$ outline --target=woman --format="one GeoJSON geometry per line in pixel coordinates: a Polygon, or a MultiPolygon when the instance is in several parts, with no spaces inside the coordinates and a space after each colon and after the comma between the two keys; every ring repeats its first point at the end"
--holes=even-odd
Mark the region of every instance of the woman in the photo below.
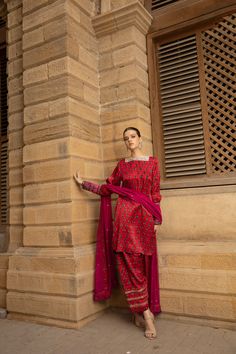
{"type": "Polygon", "coordinates": [[[154,285],[152,295],[157,299],[153,308],[155,313],[160,312],[158,279],[157,268],[157,262],[152,263],[152,260],[156,260],[156,237],[161,219],[159,211],[159,204],[161,199],[160,192],[160,178],[157,159],[153,157],[143,156],[141,150],[142,144],[142,140],[140,132],[137,128],[129,127],[123,131],[123,137],[127,148],[130,152],[130,157],[119,161],[111,176],[107,180],[107,185],[99,185],[89,182],[83,181],[78,172],[74,176],[77,183],[84,189],[102,195],[109,195],[112,191],[120,195],[116,204],[115,215],[114,228],[112,240],[112,247],[115,257],[120,280],[128,303],[134,316],[134,323],[138,326],[145,326],[144,336],[151,340],[156,337],[156,331],[154,323],[154,316],[150,309],[150,288],[151,281],[154,285]],[[116,186],[123,184],[121,188],[116,186]],[[151,275],[151,267],[154,269],[151,275]],[[153,263],[154,267],[150,265],[153,263]]]}

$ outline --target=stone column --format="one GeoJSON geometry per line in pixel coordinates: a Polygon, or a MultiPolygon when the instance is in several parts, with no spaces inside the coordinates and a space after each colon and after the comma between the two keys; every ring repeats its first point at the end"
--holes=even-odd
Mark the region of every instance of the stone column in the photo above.
{"type": "Polygon", "coordinates": [[[8,217],[10,226],[8,229],[8,252],[0,254],[0,307],[6,308],[6,284],[8,264],[10,254],[18,247],[22,245],[23,239],[23,179],[22,175],[23,161],[23,93],[22,74],[23,70],[22,63],[22,0],[9,0],[4,2],[0,2],[2,15],[6,14],[7,39],[8,77],[8,165],[9,169],[8,178],[9,193],[8,197],[9,211],[8,217]]]}
{"type": "MultiPolygon", "coordinates": [[[[128,0],[116,1],[111,0],[108,2],[103,0],[101,8],[103,13],[93,18],[93,24],[99,43],[99,49],[100,57],[99,64],[100,76],[101,120],[102,140],[104,168],[104,175],[108,176],[114,167],[118,159],[126,156],[127,152],[123,141],[122,134],[124,129],[129,126],[137,127],[141,132],[143,139],[143,153],[152,155],[153,153],[151,124],[150,111],[147,58],[146,37],[152,18],[140,1],[132,1],[128,0]]],[[[115,306],[120,306],[125,304],[120,297],[120,291],[117,296],[113,297],[111,304],[115,306]]]]}
{"type": "Polygon", "coordinates": [[[96,197],[81,192],[72,177],[78,167],[83,177],[100,181],[103,177],[101,141],[100,136],[99,101],[98,48],[91,21],[95,5],[91,1],[71,0],[42,1],[26,0],[23,3],[23,32],[24,146],[23,158],[24,168],[24,228],[23,247],[19,248],[10,259],[8,275],[8,292],[7,299],[9,318],[26,319],[68,327],[76,328],[105,308],[106,304],[95,304],[92,299],[95,231],[98,214],[98,201],[96,197]]]}

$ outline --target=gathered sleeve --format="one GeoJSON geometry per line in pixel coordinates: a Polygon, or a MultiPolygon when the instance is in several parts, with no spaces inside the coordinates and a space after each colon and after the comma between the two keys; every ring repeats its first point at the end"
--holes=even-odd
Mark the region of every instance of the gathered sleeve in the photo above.
{"type": "MultiPolygon", "coordinates": [[[[104,195],[109,195],[112,193],[106,188],[106,184],[102,184],[102,185],[88,181],[83,181],[82,186],[83,189],[91,192],[96,194],[106,196],[104,195]]],[[[115,185],[120,185],[121,181],[120,167],[118,162],[116,167],[113,171],[110,177],[107,178],[106,181],[109,185],[109,183],[115,185]]]]}
{"type": "MultiPolygon", "coordinates": [[[[160,188],[160,175],[159,164],[157,158],[154,158],[153,163],[154,163],[153,167],[152,176],[152,182],[151,197],[153,202],[157,204],[160,204],[161,199],[160,188]]],[[[159,223],[158,221],[154,219],[154,223],[156,224],[160,224],[159,223]]]]}

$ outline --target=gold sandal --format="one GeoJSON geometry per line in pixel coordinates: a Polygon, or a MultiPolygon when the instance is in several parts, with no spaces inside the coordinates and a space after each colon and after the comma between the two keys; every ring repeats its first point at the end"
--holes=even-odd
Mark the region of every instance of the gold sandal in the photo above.
{"type": "MultiPolygon", "coordinates": [[[[146,338],[151,340],[156,338],[157,337],[156,328],[154,331],[149,329],[146,329],[144,333],[144,335],[146,338]]],[[[153,320],[152,321],[155,328],[154,317],[153,315],[150,316],[145,318],[145,321],[149,320],[153,320]]]]}
{"type": "Polygon", "coordinates": [[[145,323],[143,318],[142,316],[138,316],[141,318],[138,318],[134,315],[133,314],[132,320],[136,327],[140,328],[144,328],[145,327],[145,323]]]}

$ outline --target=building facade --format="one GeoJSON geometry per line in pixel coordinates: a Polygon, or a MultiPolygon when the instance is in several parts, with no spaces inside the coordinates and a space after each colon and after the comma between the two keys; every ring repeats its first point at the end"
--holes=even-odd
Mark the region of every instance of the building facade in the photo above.
{"type": "Polygon", "coordinates": [[[126,0],[8,0],[0,1],[1,109],[1,153],[0,306],[7,309],[8,318],[28,320],[77,329],[110,306],[126,306],[118,290],[108,303],[94,303],[92,299],[96,229],[99,212],[99,199],[94,195],[80,191],[73,179],[74,170],[79,169],[84,179],[101,183],[111,172],[118,160],[127,154],[121,135],[126,126],[136,126],[142,132],[144,155],[154,154],[159,157],[161,170],[162,205],[164,220],[158,239],[162,312],[166,314],[190,317],[233,328],[236,320],[236,216],[235,118],[235,1],[202,0],[152,1],[126,0]]]}

